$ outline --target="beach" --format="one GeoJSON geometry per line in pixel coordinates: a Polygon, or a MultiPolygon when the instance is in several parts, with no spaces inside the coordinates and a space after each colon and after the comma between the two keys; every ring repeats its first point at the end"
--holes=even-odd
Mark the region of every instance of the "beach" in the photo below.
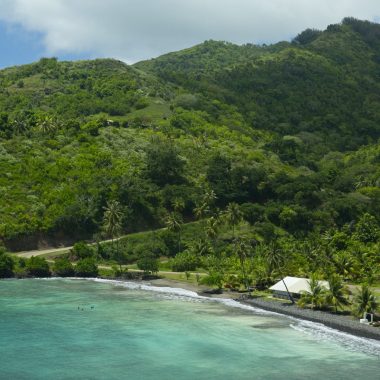
{"type": "Polygon", "coordinates": [[[358,319],[355,319],[351,316],[331,313],[317,310],[303,309],[291,304],[271,299],[266,299],[262,297],[255,297],[254,295],[250,298],[242,298],[242,294],[238,292],[228,291],[218,294],[214,294],[207,292],[208,288],[204,286],[199,286],[184,282],[167,279],[159,279],[148,281],[152,286],[182,288],[196,293],[200,296],[204,296],[214,298],[221,298],[234,299],[242,304],[256,307],[264,310],[281,314],[286,316],[322,324],[333,329],[360,337],[369,339],[380,340],[380,328],[373,327],[368,325],[360,324],[358,319]]]}
{"type": "Polygon", "coordinates": [[[96,278],[28,278],[30,279],[2,281],[0,289],[0,307],[2,311],[2,327],[0,331],[2,365],[0,371],[0,378],[37,380],[44,379],[82,379],[180,380],[227,380],[231,379],[250,380],[254,377],[258,380],[306,379],[353,380],[359,378],[376,378],[379,370],[380,346],[379,342],[342,333],[319,324],[280,315],[240,303],[232,299],[201,296],[192,290],[186,290],[178,283],[170,283],[165,287],[161,281],[154,287],[153,282],[117,280],[96,278]],[[28,338],[27,345],[23,336],[28,338]]]}

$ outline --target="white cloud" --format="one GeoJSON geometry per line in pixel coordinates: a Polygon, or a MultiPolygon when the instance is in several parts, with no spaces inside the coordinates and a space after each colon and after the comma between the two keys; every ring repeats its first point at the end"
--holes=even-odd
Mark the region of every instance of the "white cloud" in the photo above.
{"type": "Polygon", "coordinates": [[[339,22],[344,16],[352,16],[363,19],[375,20],[380,18],[379,0],[185,0],[4,0],[0,0],[0,19],[11,24],[19,24],[28,31],[40,32],[43,36],[44,45],[48,54],[79,53],[88,52],[94,56],[113,57],[131,62],[159,55],[166,52],[184,48],[211,38],[239,43],[251,42],[255,43],[272,42],[291,38],[307,27],[324,28],[329,24],[339,22]]]}

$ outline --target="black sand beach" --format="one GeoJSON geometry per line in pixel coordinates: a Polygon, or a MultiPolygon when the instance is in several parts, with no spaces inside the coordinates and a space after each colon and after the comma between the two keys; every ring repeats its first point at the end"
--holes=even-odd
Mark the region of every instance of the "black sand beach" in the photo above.
{"type": "Polygon", "coordinates": [[[335,314],[316,310],[302,309],[289,303],[273,300],[268,300],[259,297],[255,298],[241,299],[241,294],[236,292],[225,292],[221,294],[216,294],[204,293],[205,287],[173,280],[163,279],[150,281],[151,285],[182,288],[196,292],[201,296],[220,298],[231,298],[242,303],[266,310],[301,319],[323,324],[328,327],[347,333],[360,337],[377,340],[380,340],[380,328],[366,325],[360,324],[358,319],[354,319],[352,316],[335,314]]]}
{"type": "Polygon", "coordinates": [[[330,313],[316,310],[302,309],[294,305],[270,300],[268,301],[262,298],[251,298],[240,302],[270,311],[314,322],[323,324],[331,328],[357,336],[371,339],[380,340],[380,328],[366,325],[364,324],[360,324],[358,319],[354,319],[350,316],[341,315],[337,315],[330,313]]]}

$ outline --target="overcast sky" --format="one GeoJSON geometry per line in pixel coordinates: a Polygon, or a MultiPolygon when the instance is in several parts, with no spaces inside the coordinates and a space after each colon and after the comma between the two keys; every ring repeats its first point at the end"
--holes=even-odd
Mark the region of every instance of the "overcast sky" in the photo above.
{"type": "Polygon", "coordinates": [[[42,56],[57,56],[61,59],[72,59],[102,57],[114,57],[130,63],[157,56],[163,53],[189,47],[208,39],[225,40],[237,43],[269,43],[289,39],[308,27],[323,29],[329,24],[340,22],[343,17],[348,16],[380,22],[380,0],[0,0],[0,67],[33,61],[42,56]]]}

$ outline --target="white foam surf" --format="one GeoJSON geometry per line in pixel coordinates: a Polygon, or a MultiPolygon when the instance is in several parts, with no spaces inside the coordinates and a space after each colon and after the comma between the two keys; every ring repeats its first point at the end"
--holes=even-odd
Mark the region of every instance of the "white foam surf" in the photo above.
{"type": "Polygon", "coordinates": [[[296,322],[290,324],[290,327],[297,331],[310,335],[315,339],[322,341],[329,341],[344,346],[351,351],[360,352],[376,356],[380,358],[380,342],[373,339],[363,338],[328,327],[324,324],[293,318],[296,322]]]}
{"type": "Polygon", "coordinates": [[[149,283],[134,282],[132,281],[112,280],[96,278],[80,278],[72,277],[67,280],[87,280],[97,282],[111,284],[133,290],[139,290],[164,294],[169,298],[175,300],[180,300],[189,299],[207,302],[217,302],[232,308],[237,308],[260,315],[266,315],[275,317],[286,318],[291,321],[289,325],[294,330],[310,335],[316,340],[333,342],[342,345],[348,349],[357,352],[362,352],[380,357],[380,341],[359,337],[328,327],[321,323],[313,322],[274,312],[264,310],[250,305],[244,304],[232,299],[224,298],[218,298],[201,296],[194,291],[166,286],[156,286],[149,283]]]}
{"type": "Polygon", "coordinates": [[[133,290],[141,290],[153,292],[162,293],[169,295],[173,299],[178,299],[178,297],[184,298],[189,298],[206,301],[216,302],[221,303],[227,306],[241,309],[257,313],[258,314],[269,314],[276,315],[280,316],[280,314],[268,311],[254,307],[255,306],[246,305],[232,299],[224,298],[218,298],[202,296],[195,292],[181,288],[175,288],[167,286],[160,286],[152,285],[149,283],[139,283],[130,281],[114,280],[101,279],[97,278],[87,279],[89,280],[102,283],[107,283],[112,284],[124,287],[133,290]]]}
{"type": "Polygon", "coordinates": [[[88,279],[96,282],[113,284],[115,285],[124,287],[133,290],[137,290],[152,291],[160,293],[166,293],[175,295],[180,296],[194,298],[203,298],[195,292],[188,290],[180,288],[164,287],[154,286],[147,283],[139,283],[130,281],[112,280],[94,278],[92,279],[88,279]]]}

